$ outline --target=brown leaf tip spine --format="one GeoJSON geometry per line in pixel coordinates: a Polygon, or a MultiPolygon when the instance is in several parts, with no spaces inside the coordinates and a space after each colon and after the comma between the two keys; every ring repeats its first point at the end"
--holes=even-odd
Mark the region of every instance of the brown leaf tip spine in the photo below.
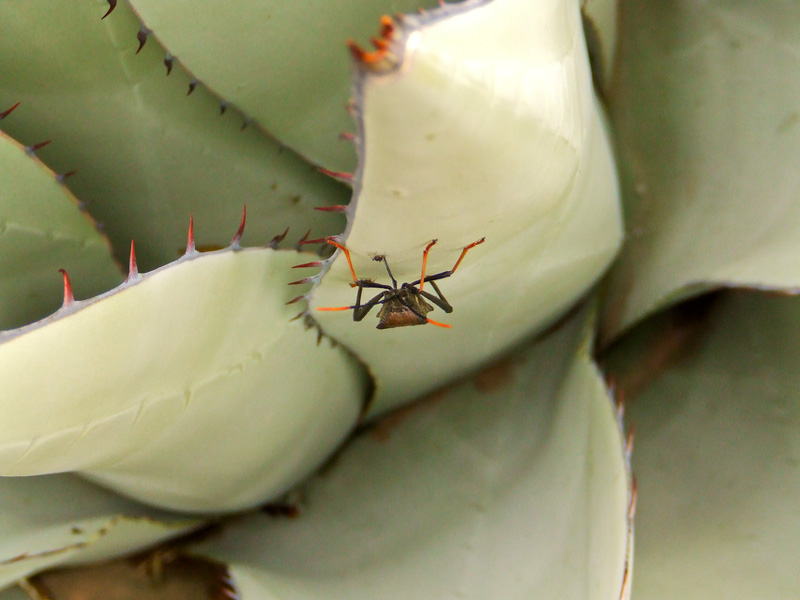
{"type": "Polygon", "coordinates": [[[50,144],[52,140],[47,140],[42,142],[41,142],[25,148],[26,153],[31,156],[35,156],[36,151],[50,144]]]}
{"type": "Polygon", "coordinates": [[[367,51],[352,40],[347,40],[347,45],[354,59],[363,66],[374,72],[385,72],[394,69],[398,64],[398,58],[392,51],[392,43],[396,27],[396,22],[391,16],[383,15],[380,20],[381,27],[377,37],[371,38],[370,42],[375,49],[374,51],[367,51]]]}
{"type": "Polygon", "coordinates": [[[318,171],[333,178],[346,183],[351,183],[354,179],[354,174],[340,171],[333,171],[322,167],[318,167],[318,171]]]}
{"type": "Polygon", "coordinates": [[[184,256],[195,253],[196,251],[196,246],[194,234],[193,215],[190,215],[190,219],[186,250],[185,249],[184,256]]]}
{"type": "Polygon", "coordinates": [[[315,210],[323,212],[344,213],[347,209],[347,205],[333,205],[331,206],[324,206],[314,207],[314,211],[315,210]]]}
{"type": "Polygon", "coordinates": [[[63,280],[63,299],[62,308],[66,308],[74,303],[74,297],[70,280],[66,270],[62,268],[58,270],[62,274],[63,280]]]}
{"type": "Polygon", "coordinates": [[[135,254],[135,250],[134,241],[132,240],[131,242],[129,264],[129,268],[128,275],[125,282],[130,282],[135,280],[139,278],[139,274],[138,267],[135,254]]]}
{"type": "Polygon", "coordinates": [[[235,235],[232,240],[231,245],[234,249],[240,248],[240,244],[243,233],[245,228],[246,218],[246,205],[243,205],[242,217],[240,223],[239,227],[235,235]]]}
{"type": "Polygon", "coordinates": [[[60,183],[63,183],[67,178],[72,176],[76,174],[78,170],[73,170],[71,171],[59,174],[56,176],[56,180],[60,183]]]}
{"type": "Polygon", "coordinates": [[[117,0],[107,0],[109,7],[107,11],[101,18],[101,20],[105,19],[107,17],[113,12],[117,5],[117,0]]]}
{"type": "Polygon", "coordinates": [[[0,112],[0,120],[4,119],[6,117],[15,109],[20,105],[21,101],[18,101],[13,105],[9,108],[2,112],[0,112]]]}
{"type": "Polygon", "coordinates": [[[288,285],[300,285],[314,282],[317,280],[317,276],[312,276],[304,278],[294,281],[288,283],[288,285]]]}
{"type": "Polygon", "coordinates": [[[143,48],[147,40],[147,38],[150,32],[146,28],[142,26],[137,34],[137,38],[139,45],[135,53],[135,54],[139,54],[139,53],[143,48]]]}
{"type": "Polygon", "coordinates": [[[315,261],[311,262],[295,265],[291,268],[306,268],[319,267],[323,265],[325,261],[315,261]]]}
{"type": "Polygon", "coordinates": [[[272,240],[268,243],[268,247],[273,249],[277,249],[278,245],[283,241],[288,233],[289,229],[288,226],[284,231],[284,232],[272,238],[272,240]]]}

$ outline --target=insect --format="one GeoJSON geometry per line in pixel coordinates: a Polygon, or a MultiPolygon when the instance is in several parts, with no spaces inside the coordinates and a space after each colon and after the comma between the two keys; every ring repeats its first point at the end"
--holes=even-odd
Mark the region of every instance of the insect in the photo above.
{"type": "Polygon", "coordinates": [[[318,310],[332,311],[353,309],[353,321],[361,321],[374,307],[381,305],[377,317],[380,321],[376,329],[384,329],[417,325],[431,324],[448,328],[452,326],[431,320],[426,315],[434,309],[427,300],[447,313],[453,312],[453,308],[445,298],[435,282],[450,277],[457,269],[468,250],[484,242],[485,237],[463,248],[459,257],[452,269],[428,276],[425,275],[427,258],[430,250],[436,243],[436,239],[429,242],[423,252],[421,274],[419,279],[399,286],[391,271],[385,256],[376,256],[372,259],[383,263],[391,280],[392,285],[377,283],[369,279],[360,279],[356,276],[348,249],[329,237],[326,242],[344,251],[354,283],[350,286],[358,288],[355,305],[339,307],[319,307],[318,310]],[[383,290],[362,305],[362,293],[365,288],[383,290]],[[423,290],[424,283],[430,283],[437,295],[423,290]]]}

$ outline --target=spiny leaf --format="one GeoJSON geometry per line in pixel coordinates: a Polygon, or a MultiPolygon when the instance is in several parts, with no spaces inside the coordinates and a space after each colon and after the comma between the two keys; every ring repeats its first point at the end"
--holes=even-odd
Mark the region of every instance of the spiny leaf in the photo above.
{"type": "Polygon", "coordinates": [[[23,102],[2,127],[27,144],[53,139],[53,143],[40,155],[56,172],[78,171],[67,183],[96,219],[103,222],[120,258],[125,255],[131,237],[140,243],[140,263],[148,270],[174,260],[184,216],[192,212],[204,226],[203,238],[210,244],[225,245],[229,238],[227,225],[247,202],[253,222],[249,235],[260,241],[288,226],[299,235],[311,227],[318,236],[341,231],[342,218],[313,211],[312,206],[345,203],[349,191],[331,180],[252,126],[240,131],[245,118],[232,109],[219,116],[220,99],[200,86],[190,97],[185,96],[191,77],[177,65],[167,78],[163,64],[164,50],[152,39],[136,54],[139,23],[125,2],[103,21],[105,3],[58,0],[46,3],[12,3],[4,5],[0,28],[0,107],[23,102]]]}
{"type": "Polygon", "coordinates": [[[97,229],[96,224],[80,210],[78,202],[52,172],[35,155],[37,145],[27,148],[0,131],[0,329],[17,327],[43,317],[57,308],[59,303],[57,269],[66,268],[76,276],[78,281],[77,293],[84,295],[98,294],[120,282],[120,272],[112,259],[110,243],[97,229]]]}
{"type": "Polygon", "coordinates": [[[90,301],[73,303],[46,320],[0,336],[0,413],[0,473],[4,476],[76,471],[146,502],[184,510],[221,511],[250,507],[286,490],[316,467],[342,440],[356,422],[365,400],[366,382],[360,366],[342,349],[318,343],[318,335],[299,320],[291,320],[301,307],[285,305],[291,296],[287,283],[291,265],[312,255],[266,248],[187,254],[183,259],[144,276],[134,277],[121,287],[90,301]]]}
{"type": "Polygon", "coordinates": [[[746,5],[735,3],[688,3],[667,7],[663,2],[634,0],[621,3],[619,71],[611,99],[624,174],[629,236],[610,279],[603,328],[606,343],[645,316],[681,300],[720,286],[745,286],[763,289],[800,288],[800,181],[796,173],[800,157],[800,114],[797,109],[800,63],[796,49],[800,41],[800,5],[793,3],[746,5]]]}
{"type": "Polygon", "coordinates": [[[355,165],[355,154],[352,144],[340,141],[339,134],[353,129],[352,119],[344,109],[350,97],[350,62],[344,41],[349,38],[367,38],[380,14],[401,12],[437,5],[434,0],[372,0],[366,3],[359,0],[327,0],[323,2],[269,0],[263,1],[235,0],[222,3],[211,0],[183,0],[179,2],[163,2],[156,0],[132,0],[131,4],[147,27],[198,79],[241,109],[280,140],[314,162],[334,170],[352,170],[355,165]]]}
{"type": "MultiPolygon", "coordinates": [[[[800,299],[749,292],[725,292],[706,318],[705,335],[628,404],[627,415],[637,429],[633,465],[640,486],[636,528],[636,572],[633,596],[636,600],[660,600],[664,598],[763,598],[793,600],[800,586],[797,558],[800,554],[800,512],[796,501],[800,496],[800,353],[800,299]]],[[[636,327],[626,341],[612,353],[616,362],[634,369],[640,356],[640,329],[636,327]]]]}
{"type": "Polygon", "coordinates": [[[223,536],[198,550],[228,564],[236,587],[243,598],[281,598],[285,600],[375,598],[387,599],[440,598],[527,600],[531,598],[619,599],[625,584],[630,547],[629,525],[630,481],[617,412],[589,355],[585,310],[554,334],[498,367],[506,375],[493,391],[480,391],[470,381],[392,415],[352,442],[325,474],[314,478],[304,488],[305,501],[296,520],[255,514],[228,526],[223,536]]]}
{"type": "Polygon", "coordinates": [[[365,153],[357,178],[357,196],[348,208],[349,228],[338,240],[348,248],[358,277],[389,283],[384,265],[368,259],[383,254],[400,284],[420,278],[422,253],[431,240],[439,239],[428,256],[427,274],[451,270],[462,248],[484,237],[486,242],[470,251],[454,276],[441,283],[441,290],[456,310],[442,319],[453,328],[423,327],[376,331],[374,317],[355,324],[347,313],[314,311],[317,307],[353,306],[352,273],[341,251],[334,259],[312,296],[312,314],[326,331],[368,362],[376,381],[375,410],[379,411],[416,396],[470,370],[558,317],[598,278],[614,256],[622,237],[616,183],[610,147],[593,92],[577,3],[561,0],[538,2],[506,0],[489,3],[473,2],[383,24],[382,50],[369,54],[354,46],[360,64],[357,103],[365,153]]]}
{"type": "Polygon", "coordinates": [[[16,478],[0,478],[0,565],[0,589],[41,570],[67,564],[79,564],[131,552],[192,530],[200,525],[200,521],[151,509],[72,476],[64,475],[16,478]]]}

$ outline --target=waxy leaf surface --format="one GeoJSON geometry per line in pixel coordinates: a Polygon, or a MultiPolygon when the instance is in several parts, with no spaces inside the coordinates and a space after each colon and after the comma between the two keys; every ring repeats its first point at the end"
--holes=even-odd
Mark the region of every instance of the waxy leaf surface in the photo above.
{"type": "Polygon", "coordinates": [[[297,290],[287,287],[292,264],[315,255],[266,248],[194,253],[105,295],[58,313],[43,322],[0,336],[0,400],[4,417],[0,423],[0,474],[7,476],[76,471],[143,501],[181,510],[224,511],[252,506],[286,490],[320,464],[346,436],[358,418],[365,398],[366,381],[361,368],[343,349],[317,343],[317,332],[307,330],[302,320],[290,320],[300,309],[285,304],[297,290]]]}
{"type": "Polygon", "coordinates": [[[22,103],[3,123],[3,128],[27,145],[50,139],[54,140],[39,156],[57,172],[77,171],[66,183],[97,220],[102,222],[121,259],[132,238],[139,244],[139,263],[148,270],[167,263],[178,257],[187,216],[194,213],[205,244],[225,246],[243,204],[247,204],[251,223],[244,243],[264,243],[290,226],[297,239],[310,227],[315,235],[338,233],[343,225],[341,218],[312,210],[314,206],[346,203],[349,191],[252,126],[241,130],[245,118],[231,107],[221,116],[221,99],[199,86],[187,97],[191,77],[177,63],[168,77],[163,62],[166,51],[150,38],[137,55],[139,22],[125,2],[119,2],[115,11],[104,20],[99,20],[109,6],[103,1],[54,0],[46,3],[4,2],[0,20],[0,107],[22,103]]]}
{"type": "Polygon", "coordinates": [[[750,3],[727,1],[669,3],[634,0],[621,2],[619,70],[610,98],[624,181],[628,235],[624,249],[610,279],[603,326],[606,342],[645,316],[682,299],[722,286],[798,289],[800,281],[800,178],[796,177],[800,156],[800,114],[796,100],[800,94],[800,5],[794,2],[750,3]]]}
{"type": "Polygon", "coordinates": [[[100,293],[119,283],[121,275],[112,258],[110,245],[105,237],[97,231],[95,224],[80,210],[77,202],[52,171],[28,152],[26,148],[0,131],[0,330],[18,327],[45,316],[57,309],[61,300],[59,268],[65,268],[77,278],[76,292],[86,296],[100,293]]]}
{"type": "Polygon", "coordinates": [[[0,589],[45,569],[100,560],[135,551],[189,531],[201,525],[200,521],[151,509],[68,474],[14,478],[0,478],[0,589]]]}
{"type": "MultiPolygon", "coordinates": [[[[453,277],[438,284],[455,311],[449,316],[437,310],[429,317],[453,326],[448,331],[431,325],[376,331],[375,311],[362,322],[353,324],[350,312],[323,312],[315,308],[354,305],[352,278],[343,252],[338,252],[312,294],[312,313],[327,333],[350,348],[368,364],[376,380],[376,412],[404,402],[470,370],[560,316],[602,273],[622,241],[616,179],[610,147],[592,87],[578,4],[563,0],[536,1],[500,0],[493,2],[469,2],[417,17],[406,17],[395,29],[391,54],[403,58],[394,70],[378,72],[364,64],[356,89],[364,153],[349,211],[350,224],[339,240],[349,248],[357,276],[390,284],[384,265],[369,259],[384,254],[399,284],[420,278],[422,251],[431,240],[438,239],[427,260],[428,275],[451,269],[463,247],[485,236],[485,243],[471,250],[453,277]]],[[[364,302],[379,290],[365,290],[364,302]]]]}
{"type": "Polygon", "coordinates": [[[436,6],[432,0],[328,0],[321,2],[298,0],[287,2],[280,0],[233,0],[222,3],[214,0],[183,0],[164,2],[157,0],[132,0],[132,5],[147,28],[199,79],[220,95],[237,106],[278,139],[315,163],[336,171],[351,171],[356,165],[353,145],[339,140],[340,133],[353,131],[353,120],[345,109],[350,98],[350,56],[345,43],[350,37],[364,43],[374,33],[379,16],[436,6]]]}
{"type": "MultiPolygon", "coordinates": [[[[800,554],[800,513],[797,501],[800,496],[800,315],[800,300],[749,292],[728,292],[713,308],[697,342],[629,404],[626,413],[637,429],[632,461],[639,491],[636,525],[636,572],[633,595],[636,600],[662,600],[674,598],[697,600],[795,599],[800,585],[797,558],[800,554]]],[[[624,344],[613,361],[638,372],[641,346],[631,352],[624,344]]]]}
{"type": "Polygon", "coordinates": [[[624,443],[616,409],[589,354],[585,310],[553,334],[485,372],[476,382],[466,382],[389,416],[351,442],[332,465],[305,485],[299,518],[273,518],[259,512],[227,526],[222,538],[199,550],[227,564],[241,597],[249,600],[374,599],[441,598],[526,600],[540,598],[619,600],[625,581],[630,544],[628,515],[630,487],[624,443]]]}

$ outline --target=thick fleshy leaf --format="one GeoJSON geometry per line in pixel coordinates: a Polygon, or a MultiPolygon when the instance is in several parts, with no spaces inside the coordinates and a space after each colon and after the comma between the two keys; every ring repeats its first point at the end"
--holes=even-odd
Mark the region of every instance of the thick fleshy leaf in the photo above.
{"type": "Polygon", "coordinates": [[[581,9],[584,19],[584,25],[589,52],[592,62],[594,79],[598,86],[604,93],[608,92],[611,84],[617,45],[618,7],[618,0],[582,0],[581,9]]]}
{"type": "Polygon", "coordinates": [[[290,321],[299,308],[286,305],[294,290],[286,286],[294,262],[314,255],[265,248],[188,254],[182,259],[84,304],[76,303],[43,322],[0,336],[0,396],[3,418],[0,422],[0,474],[10,476],[75,470],[143,501],[183,510],[222,511],[252,506],[284,491],[319,465],[350,431],[360,413],[367,390],[363,369],[341,348],[332,348],[299,320],[290,321]]]}
{"type": "Polygon", "coordinates": [[[22,101],[18,109],[3,122],[3,128],[27,145],[51,138],[53,142],[39,154],[56,172],[77,171],[66,183],[104,226],[121,257],[133,237],[140,245],[140,264],[147,270],[167,263],[177,257],[185,218],[193,212],[208,244],[224,246],[229,238],[228,224],[234,222],[246,203],[252,221],[247,240],[263,243],[289,226],[299,238],[310,227],[316,235],[338,233],[344,224],[339,217],[311,210],[313,206],[345,203],[350,191],[327,177],[252,126],[242,131],[243,117],[232,107],[221,116],[220,99],[199,86],[187,97],[191,77],[177,64],[167,78],[163,50],[155,40],[149,40],[137,55],[139,21],[123,1],[107,19],[99,20],[109,6],[103,1],[54,0],[46,3],[5,2],[0,10],[0,107],[22,101]]]}
{"type": "Polygon", "coordinates": [[[21,588],[17,587],[12,587],[0,591],[0,600],[30,600],[30,598],[21,588]]]}
{"type": "Polygon", "coordinates": [[[220,95],[237,106],[281,141],[316,163],[337,171],[353,171],[356,157],[353,146],[339,140],[340,133],[353,130],[353,120],[345,109],[350,97],[350,56],[344,43],[348,38],[367,39],[381,14],[404,12],[437,5],[433,0],[327,0],[323,2],[268,0],[259,1],[243,0],[220,2],[213,0],[184,0],[165,2],[158,0],[132,0],[131,3],[147,28],[199,79],[220,95]]]}
{"type": "Polygon", "coordinates": [[[63,474],[38,477],[0,478],[0,589],[42,570],[59,566],[84,563],[135,551],[189,531],[201,525],[200,521],[154,510],[105,490],[71,475],[63,474]]]}
{"type": "MultiPolygon", "coordinates": [[[[712,310],[702,339],[630,402],[626,411],[637,432],[632,458],[639,491],[636,527],[636,574],[633,593],[635,600],[661,600],[667,598],[740,600],[755,598],[794,600],[800,587],[800,573],[798,569],[800,518],[800,353],[800,300],[754,293],[728,292],[712,310]]],[[[625,364],[625,372],[641,370],[640,357],[655,354],[641,351],[641,343],[616,349],[615,364],[625,364]]]]}
{"type": "Polygon", "coordinates": [[[75,274],[79,285],[75,291],[85,296],[97,294],[119,284],[121,275],[112,258],[109,241],[98,232],[94,223],[80,211],[77,202],[52,171],[43,165],[35,156],[32,149],[27,149],[0,131],[0,329],[18,327],[45,316],[58,308],[60,279],[57,272],[59,268],[64,268],[75,274]]]}
{"type": "MultiPolygon", "coordinates": [[[[424,247],[438,238],[427,259],[427,276],[452,269],[462,248],[485,237],[485,243],[471,250],[454,276],[438,283],[456,312],[432,319],[446,322],[452,329],[429,326],[376,331],[375,311],[365,322],[353,323],[350,312],[311,312],[325,330],[368,363],[376,380],[375,410],[380,411],[421,394],[471,370],[560,315],[602,274],[621,242],[621,227],[613,160],[593,90],[578,5],[570,0],[497,0],[493,2],[468,2],[385,26],[390,51],[363,59],[356,91],[365,154],[356,181],[356,197],[349,207],[350,226],[340,239],[349,249],[357,276],[389,283],[384,265],[369,258],[384,255],[399,283],[418,280],[424,247]],[[401,64],[391,62],[402,54],[401,64]]],[[[353,305],[352,275],[344,253],[338,252],[313,293],[312,309],[353,305]]],[[[380,290],[366,289],[364,302],[380,290]]]]}
{"type": "Polygon", "coordinates": [[[222,538],[201,551],[227,564],[242,598],[249,600],[288,600],[374,598],[449,598],[478,599],[583,598],[618,600],[624,583],[630,541],[628,520],[630,489],[625,449],[616,410],[588,353],[585,311],[548,337],[485,372],[475,383],[467,382],[389,417],[351,442],[329,469],[306,484],[300,515],[292,520],[257,514],[228,525],[222,538]]]}
{"type": "Polygon", "coordinates": [[[736,285],[763,288],[800,287],[800,182],[795,171],[800,159],[800,120],[796,102],[800,91],[800,3],[746,3],[729,1],[666,3],[655,0],[622,1],[618,76],[613,86],[612,111],[624,172],[629,235],[610,282],[603,335],[608,340],[644,316],[664,306],[713,287],[736,285]]]}

